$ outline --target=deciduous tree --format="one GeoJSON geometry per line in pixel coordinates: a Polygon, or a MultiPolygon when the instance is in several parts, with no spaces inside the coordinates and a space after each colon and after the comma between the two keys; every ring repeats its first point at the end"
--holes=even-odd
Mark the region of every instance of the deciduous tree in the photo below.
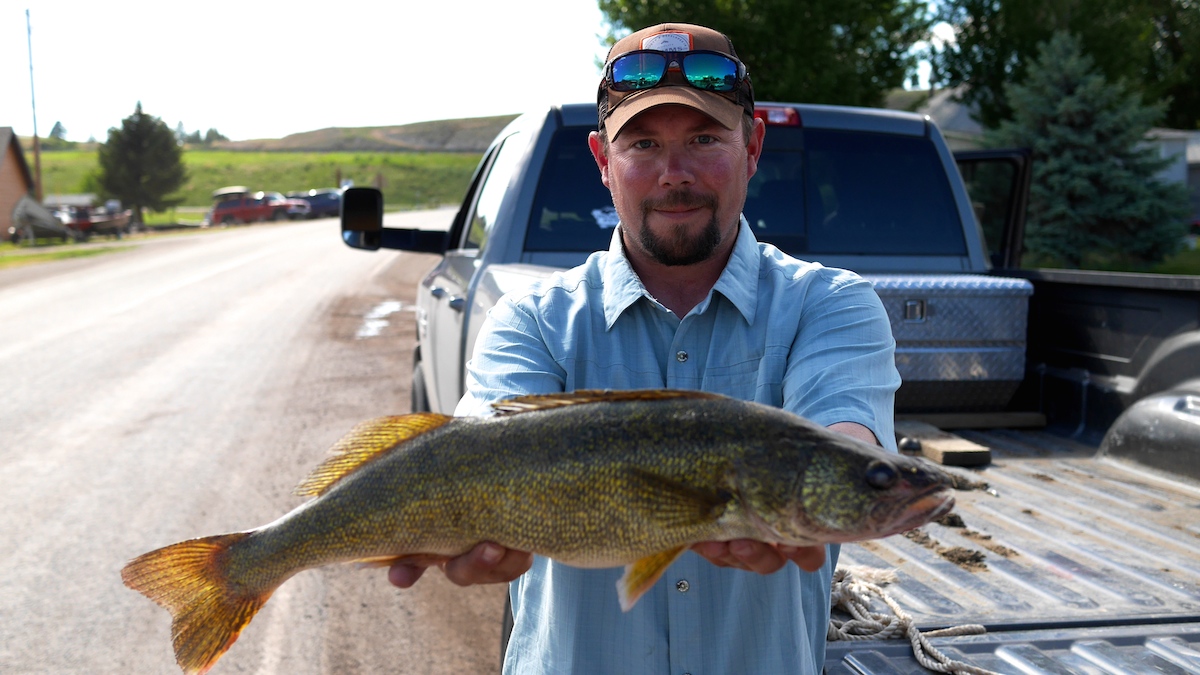
{"type": "Polygon", "coordinates": [[[712,27],[731,36],[740,58],[750,69],[757,100],[768,100],[872,106],[882,105],[887,91],[901,86],[916,69],[917,59],[910,47],[927,36],[931,21],[925,2],[916,0],[599,0],[599,7],[612,25],[611,41],[629,32],[661,22],[688,22],[712,27]]]}
{"type": "Polygon", "coordinates": [[[133,115],[123,120],[121,127],[109,129],[107,142],[99,147],[100,185],[105,193],[120,200],[134,211],[138,223],[143,222],[143,209],[148,208],[161,211],[181,203],[182,197],[175,194],[186,182],[186,170],[182,161],[182,151],[173,132],[161,119],[145,114],[139,101],[133,115]]]}
{"type": "Polygon", "coordinates": [[[1167,164],[1143,138],[1164,111],[1163,104],[1147,105],[1122,82],[1110,83],[1082,50],[1081,41],[1063,30],[1039,47],[1038,58],[1029,65],[1024,84],[1010,84],[1004,89],[1014,117],[986,136],[989,144],[998,147],[1031,147],[1033,171],[1026,236],[1027,254],[1043,265],[1145,267],[1178,250],[1186,230],[1185,216],[1190,210],[1187,193],[1182,185],[1165,183],[1154,176],[1167,164]]]}
{"type": "Polygon", "coordinates": [[[1169,101],[1162,123],[1177,129],[1200,129],[1200,89],[1194,84],[1200,80],[1200,3],[1195,0],[941,0],[937,18],[953,27],[954,40],[930,51],[933,84],[948,88],[966,84],[962,100],[977,107],[979,122],[992,129],[1013,114],[1004,90],[1005,83],[1024,81],[1028,65],[1037,55],[1037,46],[1062,29],[1078,36],[1084,52],[1092,57],[1099,72],[1112,81],[1125,80],[1146,102],[1169,101]]]}

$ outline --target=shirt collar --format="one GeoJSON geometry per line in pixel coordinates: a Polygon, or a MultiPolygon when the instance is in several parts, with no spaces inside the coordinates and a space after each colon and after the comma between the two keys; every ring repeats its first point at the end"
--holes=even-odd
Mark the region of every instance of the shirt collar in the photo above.
{"type": "MultiPolygon", "coordinates": [[[[759,246],[744,216],[741,220],[735,247],[725,268],[713,288],[730,301],[748,323],[753,323],[756,311],[758,278],[760,265],[759,246]]],[[[602,299],[605,317],[606,329],[610,329],[622,313],[642,297],[652,299],[626,257],[618,225],[614,231],[606,259],[601,273],[602,283],[602,299]]],[[[700,306],[702,312],[710,304],[712,292],[700,306]]]]}
{"type": "Polygon", "coordinates": [[[735,247],[725,268],[714,286],[714,290],[719,292],[732,303],[747,322],[753,325],[757,306],[758,288],[761,259],[760,248],[747,220],[742,216],[735,247]]]}

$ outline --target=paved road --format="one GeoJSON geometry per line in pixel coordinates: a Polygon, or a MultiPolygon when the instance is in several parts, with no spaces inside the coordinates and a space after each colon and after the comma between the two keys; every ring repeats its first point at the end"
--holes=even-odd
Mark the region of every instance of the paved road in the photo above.
{"type": "MultiPolygon", "coordinates": [[[[135,248],[103,256],[0,271],[0,673],[178,673],[170,647],[168,613],[120,584],[119,570],[128,558],[176,540],[252,527],[268,522],[300,502],[290,491],[338,437],[362,418],[407,411],[413,328],[409,307],[416,281],[433,261],[400,252],[355,252],[339,244],[335,220],[321,220],[137,240],[135,248]]],[[[303,572],[281,588],[212,673],[495,673],[502,588],[459,589],[434,572],[408,592],[387,585],[382,571],[339,567],[303,572]]],[[[449,220],[451,213],[440,211],[389,216],[389,223],[424,227],[449,220]]]]}

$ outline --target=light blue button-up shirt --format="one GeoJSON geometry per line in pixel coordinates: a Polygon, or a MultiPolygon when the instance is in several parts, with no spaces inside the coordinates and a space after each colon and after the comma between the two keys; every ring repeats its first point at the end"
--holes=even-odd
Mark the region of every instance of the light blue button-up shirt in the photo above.
{"type": "MultiPolygon", "coordinates": [[[[468,366],[467,391],[455,414],[488,415],[490,403],[515,395],[593,389],[671,388],[704,390],[781,407],[824,425],[847,421],[866,425],[885,446],[894,451],[893,402],[900,380],[893,361],[894,344],[886,314],[870,284],[852,273],[796,260],[765,244],[758,244],[744,218],[731,259],[707,298],[680,319],[650,296],[629,264],[617,231],[608,251],[595,253],[582,265],[507,296],[489,313],[468,366]]],[[[823,569],[808,574],[792,564],[769,576],[719,567],[690,551],[677,560],[628,613],[621,612],[615,588],[621,569],[581,570],[537,556],[530,571],[511,584],[515,623],[504,668],[505,675],[588,674],[639,675],[820,674],[830,607],[830,583],[838,547],[832,546],[823,569]]]]}

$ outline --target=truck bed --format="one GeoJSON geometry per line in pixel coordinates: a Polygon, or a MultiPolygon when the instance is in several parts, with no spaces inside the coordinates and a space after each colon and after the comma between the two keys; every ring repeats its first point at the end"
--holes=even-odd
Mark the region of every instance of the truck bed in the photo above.
{"type": "MultiPolygon", "coordinates": [[[[1200,484],[1099,455],[1096,448],[1043,431],[957,431],[959,435],[992,449],[992,464],[978,470],[956,469],[955,473],[990,488],[959,492],[952,516],[905,535],[843,547],[839,565],[897,570],[899,580],[885,588],[923,630],[966,624],[983,624],[989,631],[982,635],[932,639],[932,643],[951,657],[1001,673],[1200,673],[1200,484]]],[[[859,673],[923,673],[906,641],[830,642],[826,665],[828,675],[859,673]]]]}

